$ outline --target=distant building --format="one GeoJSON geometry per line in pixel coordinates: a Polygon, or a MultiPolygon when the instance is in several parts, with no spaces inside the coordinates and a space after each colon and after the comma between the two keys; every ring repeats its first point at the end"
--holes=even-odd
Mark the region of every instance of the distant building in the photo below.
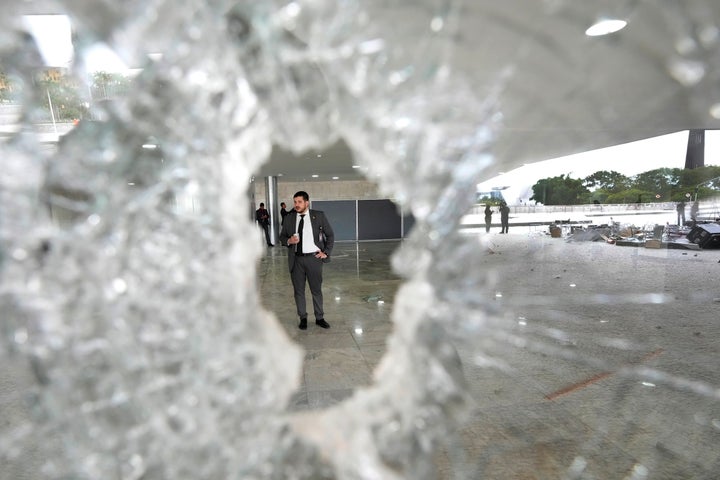
{"type": "Polygon", "coordinates": [[[483,199],[489,198],[494,201],[506,201],[502,193],[502,191],[509,188],[507,185],[503,187],[494,187],[489,191],[478,191],[476,197],[476,203],[483,203],[483,199]]]}

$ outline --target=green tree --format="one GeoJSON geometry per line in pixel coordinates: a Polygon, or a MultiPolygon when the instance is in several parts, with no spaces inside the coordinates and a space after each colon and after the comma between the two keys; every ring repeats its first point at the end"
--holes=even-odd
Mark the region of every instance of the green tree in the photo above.
{"type": "Polygon", "coordinates": [[[12,76],[7,74],[0,68],[0,102],[9,102],[16,101],[20,94],[19,83],[13,80],[12,76]]]}
{"type": "Polygon", "coordinates": [[[589,190],[597,189],[601,189],[608,193],[615,193],[629,188],[630,182],[630,178],[615,171],[606,171],[598,171],[589,176],[584,179],[584,184],[589,190]]]}
{"type": "Polygon", "coordinates": [[[126,95],[130,88],[131,83],[131,79],[121,74],[100,71],[93,73],[91,85],[91,95],[94,100],[99,100],[120,97],[126,95]]]}
{"type": "Polygon", "coordinates": [[[705,166],[700,168],[690,169],[684,169],[680,172],[678,186],[682,188],[689,188],[691,189],[708,179],[705,175],[705,166]]]}
{"type": "Polygon", "coordinates": [[[548,205],[573,205],[587,203],[590,197],[590,192],[584,185],[584,180],[570,178],[568,174],[554,177],[542,179],[532,186],[533,194],[529,200],[548,205]]]}
{"type": "Polygon", "coordinates": [[[49,111],[49,102],[47,98],[49,96],[52,103],[53,113],[57,121],[67,121],[82,118],[87,115],[91,101],[120,97],[128,93],[131,83],[131,79],[120,74],[103,72],[97,72],[93,74],[89,94],[91,99],[87,98],[88,94],[87,87],[82,85],[71,76],[63,75],[59,77],[44,75],[37,79],[37,84],[47,93],[44,97],[44,105],[49,111]]]}
{"type": "Polygon", "coordinates": [[[652,192],[635,188],[624,190],[619,192],[610,194],[606,197],[605,202],[611,204],[641,203],[652,202],[656,200],[654,191],[652,192]]]}
{"type": "Polygon", "coordinates": [[[591,201],[601,203],[610,203],[607,198],[611,195],[629,189],[631,181],[630,178],[615,171],[606,171],[602,170],[594,173],[584,179],[584,184],[591,192],[589,199],[591,201]]]}
{"type": "Polygon", "coordinates": [[[660,200],[665,201],[670,201],[676,192],[679,181],[681,169],[677,168],[660,168],[640,173],[632,178],[632,188],[647,192],[652,192],[653,196],[660,195],[660,200]]]}
{"type": "Polygon", "coordinates": [[[51,101],[53,110],[52,113],[57,121],[69,121],[75,119],[81,118],[87,110],[85,98],[81,95],[78,83],[71,77],[63,75],[56,79],[56,78],[44,75],[35,80],[37,84],[44,93],[43,98],[43,105],[49,111],[51,101]]]}
{"type": "Polygon", "coordinates": [[[693,169],[682,169],[679,175],[679,183],[676,194],[673,196],[673,200],[678,201],[682,199],[686,201],[688,192],[693,197],[696,191],[699,198],[715,195],[720,188],[720,166],[705,166],[693,169]]]}

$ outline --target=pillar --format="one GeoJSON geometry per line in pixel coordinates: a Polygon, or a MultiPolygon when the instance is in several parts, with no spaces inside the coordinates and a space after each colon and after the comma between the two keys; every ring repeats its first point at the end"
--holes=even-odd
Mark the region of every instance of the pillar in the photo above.
{"type": "Polygon", "coordinates": [[[269,228],[271,243],[278,245],[279,237],[280,218],[277,185],[277,176],[269,176],[265,178],[266,194],[266,207],[269,211],[271,220],[269,228]]]}
{"type": "Polygon", "coordinates": [[[687,148],[686,154],[685,169],[694,169],[704,166],[705,138],[705,131],[701,129],[691,129],[689,132],[687,148]]]}

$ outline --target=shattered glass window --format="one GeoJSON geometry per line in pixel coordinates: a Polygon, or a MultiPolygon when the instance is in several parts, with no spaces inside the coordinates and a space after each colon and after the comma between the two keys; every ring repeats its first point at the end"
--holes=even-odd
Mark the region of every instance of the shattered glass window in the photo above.
{"type": "Polygon", "coordinates": [[[720,470],[719,267],[719,251],[649,250],[597,242],[560,242],[548,235],[522,235],[496,240],[460,228],[482,180],[530,161],[688,128],[718,128],[719,10],[714,0],[675,2],[461,1],[252,0],[8,1],[0,19],[0,359],[0,478],[159,479],[184,478],[366,479],[481,478],[714,478],[720,470]],[[303,351],[261,301],[257,278],[262,244],[241,240],[255,237],[247,186],[277,146],[293,152],[324,148],[342,138],[382,194],[413,214],[415,222],[411,235],[382,261],[398,284],[384,315],[394,326],[369,382],[335,405],[298,411],[290,406],[302,379],[303,351]],[[629,20],[626,29],[592,41],[584,32],[596,19],[611,14],[629,20]],[[91,75],[99,57],[132,69],[130,76],[91,75]],[[55,28],[65,33],[49,43],[45,35],[55,28]]]}

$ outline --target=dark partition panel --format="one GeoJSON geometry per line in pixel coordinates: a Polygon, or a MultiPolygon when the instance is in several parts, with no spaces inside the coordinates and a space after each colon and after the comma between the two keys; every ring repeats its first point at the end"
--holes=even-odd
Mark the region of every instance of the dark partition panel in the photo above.
{"type": "Polygon", "coordinates": [[[415,223],[415,219],[413,215],[411,213],[407,213],[402,217],[403,221],[403,237],[405,238],[409,237],[411,230],[415,223]]]}
{"type": "Polygon", "coordinates": [[[336,241],[350,240],[354,241],[357,239],[356,224],[356,200],[339,200],[337,201],[312,201],[311,208],[325,212],[334,232],[336,241]]]}
{"type": "Polygon", "coordinates": [[[358,240],[373,240],[396,239],[401,238],[401,218],[395,204],[389,200],[358,200],[358,240]]]}

